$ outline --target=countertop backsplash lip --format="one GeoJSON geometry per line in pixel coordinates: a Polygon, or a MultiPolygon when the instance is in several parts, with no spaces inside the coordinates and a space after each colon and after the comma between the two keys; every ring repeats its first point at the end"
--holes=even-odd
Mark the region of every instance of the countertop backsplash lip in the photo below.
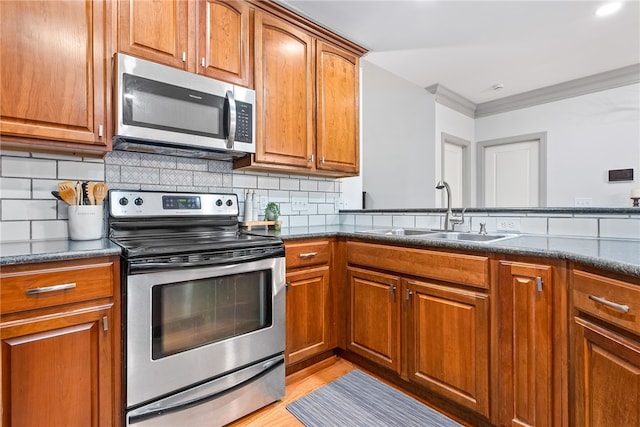
{"type": "MultiPolygon", "coordinates": [[[[537,214],[563,214],[586,215],[615,214],[613,215],[637,215],[640,219],[640,208],[636,207],[617,207],[613,208],[603,207],[538,207],[516,208],[495,208],[471,207],[465,209],[465,214],[470,213],[483,213],[498,214],[502,213],[537,214]]],[[[339,210],[339,214],[363,214],[386,213],[392,214],[403,213],[439,213],[444,214],[447,208],[399,208],[397,209],[343,209],[339,210]]],[[[460,212],[463,208],[454,208],[453,212],[460,212]]]]}

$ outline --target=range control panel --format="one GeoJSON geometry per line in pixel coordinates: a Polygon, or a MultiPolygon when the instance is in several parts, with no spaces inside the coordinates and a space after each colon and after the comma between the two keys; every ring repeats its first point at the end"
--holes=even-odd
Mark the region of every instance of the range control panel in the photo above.
{"type": "Polygon", "coordinates": [[[109,193],[109,208],[111,217],[160,217],[183,216],[238,216],[239,212],[237,195],[232,193],[181,193],[146,191],[112,190],[109,193]]]}

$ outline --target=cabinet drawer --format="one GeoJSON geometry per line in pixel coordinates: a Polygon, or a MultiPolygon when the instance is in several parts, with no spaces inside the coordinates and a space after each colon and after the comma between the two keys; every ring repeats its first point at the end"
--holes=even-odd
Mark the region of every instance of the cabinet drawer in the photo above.
{"type": "Polygon", "coordinates": [[[113,262],[102,263],[79,265],[70,265],[26,271],[10,272],[3,272],[0,294],[0,310],[3,314],[36,309],[113,296],[113,262]]]}
{"type": "Polygon", "coordinates": [[[573,292],[573,300],[575,308],[583,312],[604,320],[640,335],[640,286],[578,270],[574,270],[572,274],[573,292]]]}
{"type": "Polygon", "coordinates": [[[301,242],[285,243],[286,263],[286,268],[292,268],[329,263],[331,251],[329,241],[324,240],[324,241],[301,242]]]}

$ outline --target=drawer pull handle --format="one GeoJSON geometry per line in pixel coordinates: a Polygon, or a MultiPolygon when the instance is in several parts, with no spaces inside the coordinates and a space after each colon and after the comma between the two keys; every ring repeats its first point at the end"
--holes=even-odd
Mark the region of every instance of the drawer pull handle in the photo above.
{"type": "Polygon", "coordinates": [[[68,284],[63,284],[45,287],[34,288],[25,290],[27,295],[31,295],[45,293],[58,291],[72,289],[76,287],[76,283],[66,283],[68,284]]]}
{"type": "Polygon", "coordinates": [[[606,306],[620,312],[624,313],[628,313],[629,309],[628,305],[619,304],[608,300],[603,297],[598,297],[593,295],[589,295],[588,297],[589,299],[606,306]]]}
{"type": "Polygon", "coordinates": [[[307,259],[315,257],[318,253],[316,252],[310,252],[308,253],[303,253],[299,254],[299,257],[303,259],[307,259]]]}

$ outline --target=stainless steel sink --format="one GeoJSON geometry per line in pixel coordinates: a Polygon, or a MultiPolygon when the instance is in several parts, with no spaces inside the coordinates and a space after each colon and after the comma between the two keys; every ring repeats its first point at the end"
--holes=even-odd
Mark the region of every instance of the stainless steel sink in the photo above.
{"type": "Polygon", "coordinates": [[[491,243],[515,237],[518,237],[518,234],[480,234],[476,233],[454,232],[439,232],[437,233],[433,233],[426,236],[430,239],[442,239],[460,241],[465,241],[483,243],[491,243]]]}
{"type": "Polygon", "coordinates": [[[481,243],[491,243],[520,236],[517,234],[484,234],[435,230],[415,228],[389,228],[383,229],[366,230],[360,231],[361,233],[381,235],[398,236],[404,236],[418,238],[459,241],[463,241],[481,243]]]}
{"type": "Polygon", "coordinates": [[[389,228],[387,229],[383,229],[365,230],[360,232],[364,233],[382,235],[407,236],[419,236],[433,234],[437,232],[432,230],[427,229],[411,228],[389,228]]]}

